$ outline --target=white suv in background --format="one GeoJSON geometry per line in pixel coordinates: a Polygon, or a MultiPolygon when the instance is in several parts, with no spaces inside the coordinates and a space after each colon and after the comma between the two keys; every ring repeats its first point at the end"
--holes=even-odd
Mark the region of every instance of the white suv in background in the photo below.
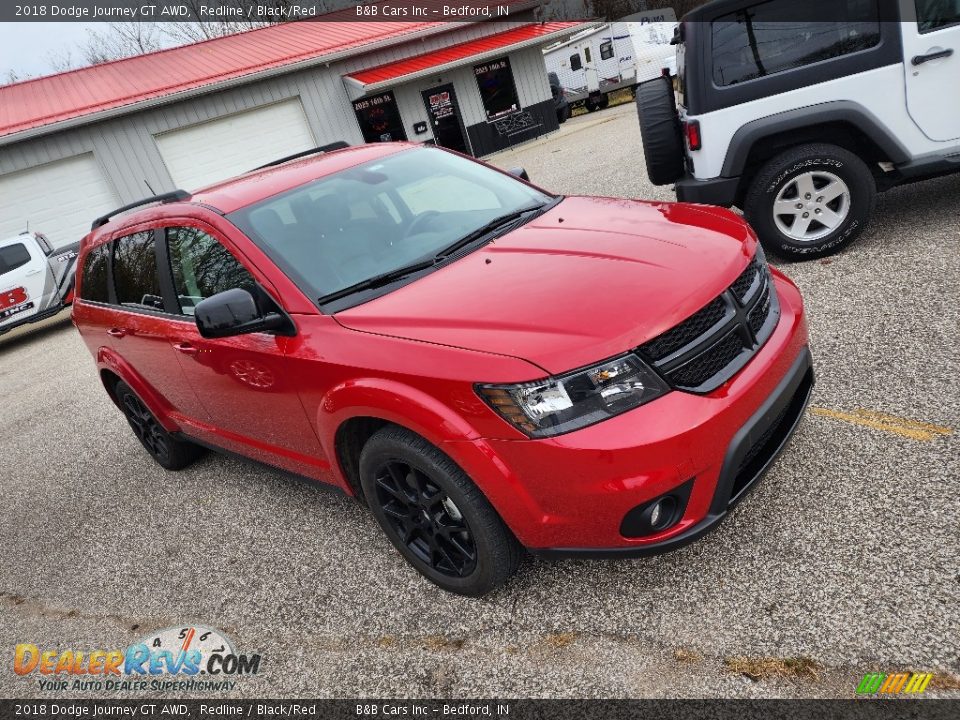
{"type": "Polygon", "coordinates": [[[861,234],[869,219],[877,192],[905,183],[960,171],[960,0],[714,0],[685,15],[676,34],[678,79],[676,95],[666,77],[639,86],[637,102],[649,177],[657,185],[675,183],[678,200],[740,207],[767,248],[785,257],[812,258],[835,252],[861,234]]]}

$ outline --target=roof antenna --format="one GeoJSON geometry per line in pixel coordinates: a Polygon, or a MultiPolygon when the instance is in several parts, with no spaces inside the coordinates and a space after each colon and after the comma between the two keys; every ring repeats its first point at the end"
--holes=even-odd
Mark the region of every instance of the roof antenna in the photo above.
{"type": "Polygon", "coordinates": [[[151,194],[152,195],[156,195],[155,191],[153,189],[150,185],[148,181],[144,178],[144,182],[151,194]]]}

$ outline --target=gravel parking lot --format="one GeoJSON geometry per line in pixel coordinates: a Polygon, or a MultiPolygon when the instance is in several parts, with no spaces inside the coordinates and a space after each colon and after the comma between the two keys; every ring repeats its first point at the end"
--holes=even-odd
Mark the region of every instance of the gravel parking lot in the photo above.
{"type": "MultiPolygon", "coordinates": [[[[72,325],[65,322],[0,339],[0,528],[0,646],[7,654],[0,690],[5,697],[45,696],[35,680],[10,673],[13,645],[25,642],[60,649],[124,648],[150,631],[191,622],[220,628],[242,651],[262,654],[261,673],[240,679],[230,696],[239,696],[851,697],[864,672],[913,670],[939,673],[928,694],[960,696],[960,437],[960,302],[960,175],[893,190],[880,197],[874,221],[864,236],[844,253],[816,263],[783,265],[805,293],[818,378],[813,403],[791,446],[752,494],[717,531],[680,551],[654,558],[613,562],[528,560],[508,587],[479,601],[446,594],[419,578],[398,556],[367,513],[352,501],[260,466],[212,454],[182,473],[167,474],[149,459],[99,385],[93,363],[72,325]]],[[[499,167],[525,166],[534,181],[558,192],[672,200],[671,190],[648,185],[634,110],[630,104],[571,119],[556,135],[490,158],[499,167]]]]}

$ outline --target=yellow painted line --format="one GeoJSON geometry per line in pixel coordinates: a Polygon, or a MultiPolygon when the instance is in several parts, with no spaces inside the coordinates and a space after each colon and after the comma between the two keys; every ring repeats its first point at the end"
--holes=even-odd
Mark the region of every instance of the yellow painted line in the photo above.
{"type": "Polygon", "coordinates": [[[851,412],[845,412],[819,407],[809,407],[809,411],[813,414],[900,435],[912,439],[920,441],[931,441],[937,436],[950,435],[954,432],[951,428],[913,420],[875,411],[861,409],[851,412]]]}

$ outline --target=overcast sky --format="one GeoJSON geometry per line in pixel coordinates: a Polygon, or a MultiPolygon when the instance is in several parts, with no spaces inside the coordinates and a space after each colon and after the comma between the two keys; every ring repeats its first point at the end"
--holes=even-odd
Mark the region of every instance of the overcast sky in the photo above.
{"type": "Polygon", "coordinates": [[[0,84],[5,82],[8,71],[13,70],[20,75],[44,75],[54,72],[48,59],[51,54],[57,55],[68,49],[72,49],[75,60],[79,60],[79,52],[77,48],[86,40],[88,28],[97,27],[101,23],[69,22],[24,22],[10,23],[0,23],[0,84]]]}

